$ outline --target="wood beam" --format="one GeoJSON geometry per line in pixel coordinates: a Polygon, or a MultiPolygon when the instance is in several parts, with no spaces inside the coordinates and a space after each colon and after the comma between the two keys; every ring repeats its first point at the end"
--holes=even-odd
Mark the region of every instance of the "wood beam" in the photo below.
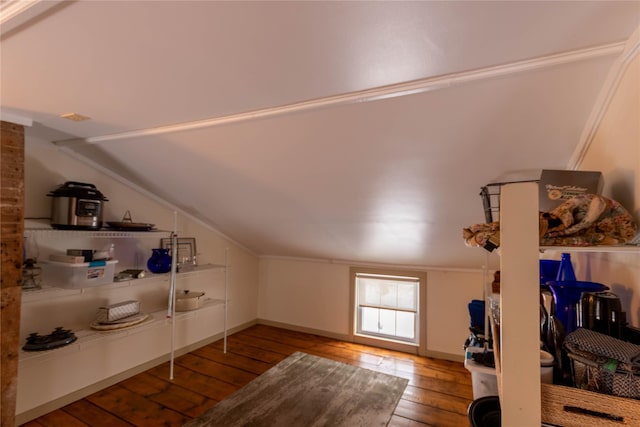
{"type": "Polygon", "coordinates": [[[0,400],[0,426],[14,426],[16,405],[18,370],[20,315],[21,308],[24,214],[24,126],[2,121],[0,125],[0,247],[0,360],[2,374],[0,378],[1,395],[0,400]]]}

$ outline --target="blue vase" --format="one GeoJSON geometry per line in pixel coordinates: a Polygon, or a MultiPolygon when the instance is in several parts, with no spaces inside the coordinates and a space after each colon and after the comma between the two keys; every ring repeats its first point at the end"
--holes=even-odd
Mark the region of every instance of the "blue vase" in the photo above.
{"type": "Polygon", "coordinates": [[[557,280],[558,272],[561,262],[556,260],[539,260],[540,278],[540,284],[543,285],[548,281],[557,280]]]}
{"type": "Polygon", "coordinates": [[[160,273],[166,273],[170,271],[171,267],[172,259],[168,252],[168,249],[160,248],[152,249],[152,256],[148,259],[147,263],[147,267],[150,272],[159,274],[160,273]]]}
{"type": "Polygon", "coordinates": [[[571,258],[569,253],[561,253],[561,259],[558,271],[555,280],[558,281],[577,281],[575,274],[572,264],[571,258]]]}

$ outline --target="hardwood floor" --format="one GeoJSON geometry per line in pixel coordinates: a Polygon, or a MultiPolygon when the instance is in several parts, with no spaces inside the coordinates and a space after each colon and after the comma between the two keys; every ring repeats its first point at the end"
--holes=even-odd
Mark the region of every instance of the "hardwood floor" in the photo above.
{"type": "Polygon", "coordinates": [[[169,364],[165,363],[24,424],[28,427],[121,426],[179,426],[202,413],[294,352],[299,351],[410,379],[409,383],[388,425],[394,427],[417,427],[421,426],[458,427],[469,425],[466,412],[472,398],[471,376],[461,363],[426,358],[263,325],[256,325],[228,337],[227,355],[222,352],[222,341],[218,341],[177,358],[174,365],[174,381],[169,381],[169,364]]]}

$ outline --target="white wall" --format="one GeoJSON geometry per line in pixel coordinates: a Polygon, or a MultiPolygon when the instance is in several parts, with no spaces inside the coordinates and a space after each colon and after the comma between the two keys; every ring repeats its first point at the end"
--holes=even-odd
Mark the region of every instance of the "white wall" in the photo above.
{"type": "MultiPolygon", "coordinates": [[[[268,321],[281,323],[326,333],[333,336],[347,337],[350,333],[349,326],[349,291],[350,281],[348,264],[320,261],[265,257],[260,259],[259,319],[268,321]]],[[[427,275],[427,352],[452,359],[462,357],[462,347],[465,340],[469,335],[469,317],[467,305],[473,299],[483,299],[483,274],[478,271],[445,271],[415,268],[411,270],[424,270],[427,275]]]]}
{"type": "MultiPolygon", "coordinates": [[[[432,354],[444,356],[450,354],[462,357],[464,340],[469,336],[469,326],[470,322],[468,308],[468,303],[473,299],[483,299],[482,285],[484,281],[482,272],[444,271],[435,270],[427,272],[427,351],[432,354]]],[[[492,277],[487,277],[490,282],[492,277]]]]}
{"type": "Polygon", "coordinates": [[[260,319],[329,332],[333,334],[348,335],[349,303],[349,266],[345,264],[336,264],[320,261],[311,261],[277,258],[260,258],[260,277],[258,315],[260,319]]]}
{"type": "MultiPolygon", "coordinates": [[[[581,170],[601,170],[605,181],[603,194],[619,201],[634,214],[636,221],[640,225],[640,54],[636,54],[627,68],[599,126],[586,155],[580,165],[581,170]]],[[[577,273],[580,279],[596,281],[608,285],[621,297],[628,319],[633,326],[640,327],[640,254],[580,254],[575,256],[578,267],[577,273]]]]}
{"type": "MultiPolygon", "coordinates": [[[[141,310],[146,313],[166,309],[169,283],[166,278],[145,279],[135,284],[112,284],[79,291],[50,289],[40,296],[37,292],[24,293],[21,314],[21,344],[30,332],[49,334],[57,325],[72,329],[79,338],[78,343],[51,352],[22,354],[19,362],[17,410],[20,423],[38,415],[38,411],[55,409],[51,402],[58,402],[73,394],[78,399],[77,390],[91,387],[96,383],[107,380],[139,365],[167,356],[170,350],[170,323],[161,320],[134,330],[107,332],[100,336],[87,335],[98,306],[133,299],[141,300],[141,310]],[[82,340],[82,336],[91,336],[90,341],[82,340]]],[[[51,197],[46,194],[68,180],[92,183],[109,199],[104,205],[104,221],[120,221],[126,210],[130,210],[135,222],[153,223],[160,230],[172,230],[174,223],[174,208],[118,181],[70,156],[49,142],[35,137],[27,128],[25,142],[25,218],[50,218],[51,197]]],[[[177,226],[179,237],[196,237],[199,264],[224,264],[227,252],[229,265],[228,273],[229,305],[228,327],[232,328],[252,322],[257,318],[258,260],[256,256],[209,227],[178,213],[177,226]]],[[[223,306],[213,306],[205,310],[182,314],[176,321],[176,350],[222,334],[224,321],[223,306]]],[[[178,288],[206,291],[206,297],[220,298],[224,296],[224,270],[212,270],[197,275],[179,274],[178,288]]],[[[40,260],[45,260],[50,252],[89,243],[94,247],[105,240],[66,236],[61,243],[59,237],[39,237],[40,260]]],[[[153,247],[159,247],[159,237],[154,235],[149,243],[146,239],[114,239],[117,255],[131,244],[144,267],[153,247]]],[[[133,266],[120,264],[115,272],[133,266]]]]}

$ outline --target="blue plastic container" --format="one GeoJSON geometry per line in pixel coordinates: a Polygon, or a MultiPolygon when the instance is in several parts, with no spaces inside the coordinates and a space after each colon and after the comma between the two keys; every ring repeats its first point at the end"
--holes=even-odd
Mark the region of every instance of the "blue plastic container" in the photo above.
{"type": "Polygon", "coordinates": [[[599,283],[583,281],[548,281],[546,283],[549,287],[553,295],[555,306],[554,314],[561,322],[565,330],[566,335],[577,328],[577,306],[583,292],[598,292],[608,290],[608,286],[599,283]]]}
{"type": "Polygon", "coordinates": [[[472,300],[468,305],[469,312],[470,316],[470,326],[477,329],[484,330],[485,324],[485,302],[481,300],[472,300]]]}

